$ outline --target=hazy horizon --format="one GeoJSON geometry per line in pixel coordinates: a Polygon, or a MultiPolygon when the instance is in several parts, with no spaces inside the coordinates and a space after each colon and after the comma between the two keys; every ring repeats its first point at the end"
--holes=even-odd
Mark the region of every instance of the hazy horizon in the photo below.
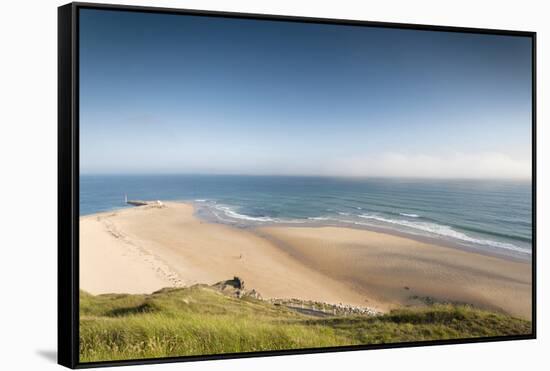
{"type": "Polygon", "coordinates": [[[80,25],[80,163],[82,174],[193,174],[468,179],[531,179],[531,46],[529,38],[523,37],[325,25],[82,9],[80,25]]]}
{"type": "Polygon", "coordinates": [[[224,177],[259,177],[316,178],[322,178],[370,180],[411,180],[428,181],[432,180],[437,181],[455,180],[460,181],[499,181],[522,182],[531,182],[531,178],[495,177],[432,177],[410,176],[381,176],[359,175],[335,175],[295,174],[259,174],[237,173],[219,173],[177,172],[120,172],[80,172],[80,176],[104,176],[109,177],[114,176],[127,177],[125,176],[134,177],[177,176],[201,176],[224,177]]]}

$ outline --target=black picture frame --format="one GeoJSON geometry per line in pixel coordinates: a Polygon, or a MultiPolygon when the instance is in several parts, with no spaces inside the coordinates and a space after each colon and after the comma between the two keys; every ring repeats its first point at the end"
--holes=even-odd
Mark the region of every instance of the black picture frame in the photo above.
{"type": "Polygon", "coordinates": [[[536,166],[536,32],[394,23],[257,14],[134,6],[87,3],[71,3],[58,8],[58,363],[69,368],[81,368],[223,359],[362,350],[487,342],[535,339],[537,326],[536,269],[537,265],[536,232],[536,185],[537,181],[536,166]],[[83,363],[79,363],[79,144],[79,13],[80,9],[93,9],[131,12],[172,14],[306,23],[348,25],[370,27],[407,29],[464,33],[525,36],[531,39],[532,45],[532,219],[533,232],[532,259],[532,333],[518,336],[503,336],[463,339],[405,342],[399,343],[288,350],[159,358],[83,363]]]}

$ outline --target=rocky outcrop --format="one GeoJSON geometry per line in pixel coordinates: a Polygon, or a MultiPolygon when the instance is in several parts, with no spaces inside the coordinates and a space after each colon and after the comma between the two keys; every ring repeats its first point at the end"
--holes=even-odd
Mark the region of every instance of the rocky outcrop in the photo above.
{"type": "Polygon", "coordinates": [[[232,280],[221,281],[211,286],[225,294],[239,298],[247,297],[256,299],[261,300],[262,298],[259,292],[254,289],[246,290],[244,280],[237,276],[234,276],[232,280]]]}

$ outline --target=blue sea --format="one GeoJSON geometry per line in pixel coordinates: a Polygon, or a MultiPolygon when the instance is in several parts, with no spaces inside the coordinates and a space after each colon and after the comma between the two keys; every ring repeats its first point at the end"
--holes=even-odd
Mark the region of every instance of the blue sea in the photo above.
{"type": "Polygon", "coordinates": [[[341,225],[380,230],[444,242],[464,247],[530,259],[532,243],[532,204],[531,181],[476,180],[422,180],[404,179],[259,176],[185,175],[116,176],[112,175],[81,175],[80,180],[80,215],[84,215],[127,207],[124,201],[125,194],[129,199],[185,201],[195,203],[199,216],[223,223],[241,226],[250,226],[271,224],[314,225],[341,225]]]}

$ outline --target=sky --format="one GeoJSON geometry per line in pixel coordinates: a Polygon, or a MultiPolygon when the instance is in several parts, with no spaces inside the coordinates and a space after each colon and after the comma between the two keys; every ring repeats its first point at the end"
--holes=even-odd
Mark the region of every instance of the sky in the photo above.
{"type": "Polygon", "coordinates": [[[531,41],[528,37],[472,34],[336,25],[330,25],[83,9],[80,13],[80,168],[82,174],[235,174],[463,178],[531,178],[531,41]]]}

